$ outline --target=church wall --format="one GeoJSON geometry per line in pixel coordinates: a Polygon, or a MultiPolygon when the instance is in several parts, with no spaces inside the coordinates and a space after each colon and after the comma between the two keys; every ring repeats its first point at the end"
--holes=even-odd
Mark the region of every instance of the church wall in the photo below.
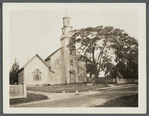
{"type": "Polygon", "coordinates": [[[78,75],[77,75],[77,63],[76,63],[76,59],[75,58],[76,57],[75,53],[74,54],[70,54],[70,61],[69,61],[69,72],[68,73],[69,73],[69,78],[71,78],[71,80],[70,83],[78,83],[79,81],[78,81],[78,75]],[[73,71],[74,73],[72,73],[73,71]],[[71,73],[72,73],[72,74],[71,73]]]}
{"type": "Polygon", "coordinates": [[[78,79],[78,83],[86,82],[87,80],[86,70],[84,64],[79,62],[77,65],[77,73],[78,79]]]}
{"type": "Polygon", "coordinates": [[[64,50],[63,54],[64,60],[64,67],[65,71],[64,71],[66,79],[66,82],[69,83],[70,83],[70,78],[69,74],[70,66],[70,59],[69,48],[67,46],[69,42],[69,40],[68,42],[69,38],[66,38],[61,41],[61,45],[62,45],[64,50]]]}
{"type": "Polygon", "coordinates": [[[49,68],[37,57],[36,57],[25,67],[24,72],[24,78],[25,76],[24,81],[28,84],[26,85],[31,84],[49,84],[50,82],[49,83],[50,74],[53,72],[49,73],[49,68]],[[41,76],[41,80],[37,81],[36,82],[33,78],[33,73],[36,69],[40,69],[38,70],[42,73],[40,74],[41,76]]]}
{"type": "Polygon", "coordinates": [[[62,70],[61,72],[62,67],[61,56],[62,49],[61,49],[58,51],[49,58],[51,58],[50,62],[51,60],[51,69],[56,73],[53,74],[53,78],[51,78],[52,80],[51,79],[51,84],[61,84],[65,83],[65,78],[62,78],[62,70]]]}
{"type": "Polygon", "coordinates": [[[61,41],[61,45],[62,45],[64,50],[62,56],[63,58],[64,56],[64,73],[66,74],[64,74],[66,78],[67,83],[79,83],[86,82],[87,77],[86,74],[86,70],[82,63],[78,63],[76,64],[74,59],[75,57],[74,55],[70,55],[69,48],[67,47],[69,40],[69,38],[65,38],[65,39],[61,41]],[[70,70],[74,70],[75,72],[75,81],[71,81],[70,77],[71,78],[70,70]],[[70,61],[73,60],[73,66],[70,66],[70,61]]]}
{"type": "Polygon", "coordinates": [[[61,71],[64,84],[65,82],[66,84],[66,78],[65,65],[64,52],[64,48],[62,48],[61,51],[61,71]]]}
{"type": "Polygon", "coordinates": [[[20,73],[19,71],[18,78],[18,84],[21,85],[23,84],[24,78],[24,71],[23,69],[20,73]]]}

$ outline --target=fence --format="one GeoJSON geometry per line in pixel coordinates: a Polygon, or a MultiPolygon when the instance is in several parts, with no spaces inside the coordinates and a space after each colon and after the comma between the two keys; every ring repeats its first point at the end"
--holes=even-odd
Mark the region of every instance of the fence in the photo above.
{"type": "MultiPolygon", "coordinates": [[[[117,78],[117,82],[118,84],[129,83],[135,83],[133,82],[137,83],[138,81],[138,79],[129,79],[117,78]]],[[[116,79],[111,79],[113,78],[109,79],[108,78],[108,83],[111,84],[112,84],[116,83],[116,79]]]]}
{"type": "Polygon", "coordinates": [[[26,85],[25,84],[23,85],[9,85],[9,98],[12,99],[17,98],[21,98],[26,97],[26,85]]]}
{"type": "Polygon", "coordinates": [[[116,82],[116,80],[112,78],[110,78],[106,81],[108,81],[108,84],[115,84],[116,82]]]}

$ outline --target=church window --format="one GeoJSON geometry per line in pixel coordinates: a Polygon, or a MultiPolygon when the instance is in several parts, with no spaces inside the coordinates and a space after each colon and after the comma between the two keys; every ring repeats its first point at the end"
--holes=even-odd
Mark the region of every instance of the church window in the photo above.
{"type": "Polygon", "coordinates": [[[67,20],[67,25],[69,25],[69,20],[67,20]]]}
{"type": "Polygon", "coordinates": [[[73,45],[73,47],[70,51],[71,56],[72,55],[76,55],[75,45],[74,47],[73,45]]]}
{"type": "Polygon", "coordinates": [[[84,62],[80,62],[82,63],[82,68],[84,66],[84,62]]]}
{"type": "Polygon", "coordinates": [[[56,60],[55,63],[55,67],[58,68],[60,67],[59,60],[56,60]]]}
{"type": "Polygon", "coordinates": [[[34,70],[33,75],[33,80],[36,81],[42,80],[41,79],[41,71],[40,73],[39,69],[35,69],[37,70],[34,70]]]}
{"type": "Polygon", "coordinates": [[[70,66],[73,66],[73,59],[71,59],[70,62],[70,66]]]}
{"type": "Polygon", "coordinates": [[[72,50],[72,55],[75,55],[75,50],[72,50]]]}
{"type": "Polygon", "coordinates": [[[76,82],[76,78],[75,75],[76,77],[75,72],[74,70],[70,70],[69,74],[70,78],[69,76],[70,79],[70,83],[75,83],[76,82]]]}

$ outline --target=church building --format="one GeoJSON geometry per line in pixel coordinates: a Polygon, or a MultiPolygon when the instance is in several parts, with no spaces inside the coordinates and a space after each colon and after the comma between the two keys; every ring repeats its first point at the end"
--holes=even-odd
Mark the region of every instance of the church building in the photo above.
{"type": "Polygon", "coordinates": [[[38,54],[36,55],[31,59],[20,69],[19,74],[19,84],[25,83],[28,85],[36,85],[36,84],[40,85],[47,84],[51,85],[58,84],[63,84],[78,83],[82,83],[86,82],[87,78],[86,72],[85,63],[77,60],[76,54],[77,54],[75,49],[70,52],[69,48],[67,46],[71,37],[71,35],[69,32],[72,28],[70,25],[70,17],[64,17],[63,20],[62,36],[60,38],[61,43],[61,47],[48,56],[44,61],[38,54]]]}

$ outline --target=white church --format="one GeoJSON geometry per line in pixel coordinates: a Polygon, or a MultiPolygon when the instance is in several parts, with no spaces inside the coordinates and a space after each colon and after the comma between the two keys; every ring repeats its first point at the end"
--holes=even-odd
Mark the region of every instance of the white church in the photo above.
{"type": "MultiPolygon", "coordinates": [[[[62,36],[60,38],[61,43],[61,47],[59,48],[51,54],[48,56],[47,54],[47,58],[43,60],[38,54],[34,55],[29,61],[24,64],[24,66],[20,69],[18,77],[19,78],[18,81],[19,84],[25,83],[28,85],[41,85],[46,84],[50,85],[59,84],[64,84],[79,83],[83,83],[87,81],[87,77],[86,72],[85,63],[77,60],[76,57],[76,52],[75,48],[72,52],[70,52],[68,47],[67,46],[71,37],[70,33],[69,32],[72,28],[72,26],[70,26],[70,17],[64,17],[63,20],[62,36]]],[[[49,49],[51,48],[46,48],[49,49]]]]}

